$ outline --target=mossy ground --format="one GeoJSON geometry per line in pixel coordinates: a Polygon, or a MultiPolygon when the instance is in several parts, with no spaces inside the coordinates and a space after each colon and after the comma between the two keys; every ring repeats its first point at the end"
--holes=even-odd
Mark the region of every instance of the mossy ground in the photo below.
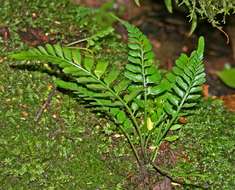
{"type": "Polygon", "coordinates": [[[235,175],[234,177],[235,169],[234,165],[235,163],[235,115],[232,113],[225,110],[220,100],[208,100],[203,102],[198,109],[192,112],[192,116],[188,117],[188,124],[184,126],[180,133],[180,139],[176,143],[176,149],[181,150],[181,155],[179,158],[177,163],[171,172],[176,176],[182,178],[189,183],[197,184],[197,185],[211,189],[225,189],[232,190],[235,185],[235,175]]]}
{"type": "Polygon", "coordinates": [[[114,189],[123,183],[125,176],[131,169],[130,162],[121,159],[125,151],[120,147],[106,158],[103,158],[111,145],[106,134],[102,133],[101,129],[106,123],[101,121],[93,114],[77,104],[77,102],[67,95],[57,92],[54,96],[48,108],[42,115],[39,122],[34,121],[36,112],[41,106],[51,89],[52,82],[48,76],[39,72],[20,71],[11,68],[4,63],[0,65],[0,70],[1,74],[0,81],[0,93],[1,97],[0,102],[1,111],[0,118],[1,122],[0,127],[0,159],[1,161],[0,174],[1,187],[8,189],[56,189],[60,188],[79,189],[114,189]],[[93,127],[93,132],[90,131],[93,127]]]}
{"type": "MultiPolygon", "coordinates": [[[[113,144],[112,124],[86,109],[75,100],[70,95],[57,90],[46,110],[42,114],[39,121],[35,122],[35,116],[53,88],[53,79],[48,73],[40,71],[41,67],[35,68],[35,63],[23,63],[25,66],[16,66],[21,64],[3,58],[11,51],[20,50],[28,46],[19,38],[18,31],[31,27],[40,28],[46,33],[52,35],[57,42],[67,43],[68,39],[72,40],[78,37],[89,35],[102,28],[102,24],[98,23],[93,16],[88,17],[93,11],[73,5],[65,0],[54,1],[49,0],[43,1],[38,0],[34,1],[29,0],[19,1],[4,1],[0,8],[0,25],[8,27],[10,31],[10,38],[6,41],[0,40],[0,158],[0,187],[6,189],[85,189],[89,190],[100,189],[134,189],[127,179],[128,174],[133,172],[135,165],[124,140],[118,137],[113,144]],[[37,18],[33,18],[36,14],[37,18]]],[[[210,110],[211,115],[204,117],[208,108],[205,102],[192,118],[187,126],[199,126],[210,131],[215,125],[220,127],[217,133],[213,137],[219,136],[226,128],[232,129],[234,118],[222,109],[210,110]]],[[[120,50],[125,51],[125,47],[116,41],[116,37],[111,37],[109,42],[103,41],[107,58],[122,63],[125,58],[120,50]],[[115,53],[115,60],[109,54],[115,53]]],[[[198,138],[201,130],[197,131],[191,127],[187,130],[195,132],[189,133],[183,131],[182,138],[191,142],[191,136],[198,138]]],[[[223,138],[232,140],[225,135],[223,138]]]]}
{"type": "MultiPolygon", "coordinates": [[[[40,67],[35,67],[35,63],[18,66],[19,63],[14,63],[9,60],[3,60],[6,54],[12,51],[23,49],[28,46],[22,42],[17,31],[25,31],[30,27],[42,29],[46,33],[53,34],[57,42],[65,43],[67,39],[72,36],[92,34],[92,31],[101,27],[96,23],[81,29],[81,25],[85,26],[87,22],[93,22],[91,17],[83,20],[80,13],[91,14],[91,10],[73,5],[66,0],[54,1],[25,1],[4,1],[0,9],[0,24],[10,30],[10,38],[5,42],[1,37],[0,48],[1,54],[0,73],[0,175],[0,189],[92,189],[120,189],[125,182],[126,175],[130,172],[133,164],[127,159],[122,158],[127,154],[122,142],[117,143],[113,151],[111,140],[111,133],[103,130],[104,126],[110,125],[77,103],[72,97],[57,90],[47,108],[42,114],[39,121],[35,122],[35,118],[38,111],[46,100],[53,87],[53,80],[48,74],[36,70],[40,67]],[[32,14],[37,15],[37,19],[33,19],[32,14]],[[90,30],[83,33],[82,30],[90,30]]],[[[122,140],[116,139],[117,142],[122,140]]]]}

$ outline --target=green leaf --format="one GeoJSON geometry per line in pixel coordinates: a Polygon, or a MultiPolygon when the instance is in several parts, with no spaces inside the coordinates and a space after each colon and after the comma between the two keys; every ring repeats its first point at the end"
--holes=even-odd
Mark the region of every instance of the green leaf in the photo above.
{"type": "Polygon", "coordinates": [[[177,140],[179,137],[178,135],[171,135],[173,136],[168,136],[164,139],[169,142],[173,142],[177,140]]]}
{"type": "Polygon", "coordinates": [[[125,112],[121,111],[117,114],[117,119],[120,124],[124,123],[125,119],[126,121],[126,116],[125,112]]]}
{"type": "MultiPolygon", "coordinates": [[[[169,84],[168,83],[169,88],[166,89],[167,101],[163,106],[166,112],[171,115],[171,111],[177,111],[179,114],[181,110],[185,108],[191,108],[196,105],[196,101],[200,98],[201,85],[205,82],[205,78],[204,67],[202,63],[204,48],[204,41],[203,36],[199,38],[198,46],[197,50],[192,52],[189,58],[186,54],[181,54],[179,58],[176,60],[176,64],[170,73],[167,73],[166,78],[169,84]]],[[[164,86],[162,86],[162,81],[159,86],[153,88],[156,92],[158,89],[160,93],[162,89],[163,91],[164,86]]]]}
{"type": "Polygon", "coordinates": [[[195,106],[197,104],[195,103],[185,103],[183,106],[183,108],[191,108],[195,106]]]}
{"type": "Polygon", "coordinates": [[[178,77],[177,79],[176,77],[176,81],[179,86],[184,90],[186,91],[189,87],[186,82],[183,81],[182,78],[178,77]]]}
{"type": "Polygon", "coordinates": [[[89,71],[90,72],[91,72],[94,64],[94,60],[90,57],[85,57],[83,61],[84,61],[84,65],[85,69],[89,71]]]}
{"type": "Polygon", "coordinates": [[[131,129],[133,125],[132,124],[131,120],[127,118],[123,124],[124,128],[127,129],[131,129]]]}
{"type": "Polygon", "coordinates": [[[127,64],[126,67],[126,69],[134,73],[141,73],[142,70],[141,70],[140,66],[136,66],[132,64],[127,64]]]}
{"type": "MultiPolygon", "coordinates": [[[[58,44],[54,45],[54,47],[55,51],[58,56],[63,58],[64,57],[63,52],[61,45],[58,44]]],[[[41,46],[38,47],[39,49],[40,47],[41,46]]],[[[40,49],[40,50],[41,50],[42,49],[40,49]]]]}
{"type": "Polygon", "coordinates": [[[187,55],[183,53],[182,53],[178,59],[176,61],[176,66],[182,69],[185,69],[185,65],[187,64],[189,59],[187,55]]]}
{"type": "Polygon", "coordinates": [[[203,55],[205,47],[205,41],[203,37],[201,36],[200,35],[198,42],[198,47],[197,52],[200,60],[201,59],[203,58],[203,55]]]}
{"type": "Polygon", "coordinates": [[[172,85],[168,80],[164,79],[163,79],[159,85],[153,87],[148,89],[148,93],[152,95],[158,95],[162,93],[167,91],[167,90],[171,89],[172,85]]]}
{"type": "Polygon", "coordinates": [[[49,54],[54,55],[52,56],[56,56],[55,50],[53,46],[50,44],[46,44],[46,48],[49,54]]]}
{"type": "MultiPolygon", "coordinates": [[[[44,47],[40,46],[38,46],[38,50],[42,53],[40,54],[44,54],[48,55],[48,53],[44,47]]],[[[58,43],[57,46],[59,46],[58,43]]],[[[55,47],[56,47],[56,46],[55,45],[55,47]]],[[[55,48],[55,50],[56,50],[56,49],[55,48]]]]}
{"type": "Polygon", "coordinates": [[[126,79],[122,80],[116,85],[114,87],[115,92],[118,94],[122,91],[125,91],[129,85],[130,83],[130,81],[128,80],[124,80],[126,79]]]}
{"type": "Polygon", "coordinates": [[[87,86],[86,84],[87,88],[94,90],[104,90],[105,88],[106,87],[101,84],[87,84],[87,86]]]}
{"type": "Polygon", "coordinates": [[[141,48],[140,44],[134,43],[129,43],[128,46],[130,49],[135,50],[140,50],[141,48]]]}
{"type": "Polygon", "coordinates": [[[58,87],[74,91],[78,90],[78,85],[76,83],[64,81],[59,79],[55,79],[55,82],[58,87]]]}
{"type": "Polygon", "coordinates": [[[192,18],[191,28],[189,34],[189,36],[191,36],[195,30],[197,26],[197,15],[195,12],[191,18],[192,18]]]}
{"type": "Polygon", "coordinates": [[[104,61],[99,61],[97,64],[94,72],[97,77],[100,78],[105,72],[108,66],[108,63],[104,61]]]}
{"type": "Polygon", "coordinates": [[[128,71],[126,71],[125,74],[126,77],[131,80],[135,82],[142,82],[143,80],[142,75],[140,74],[136,74],[132,72],[128,71]]]}
{"type": "Polygon", "coordinates": [[[70,74],[72,76],[76,76],[74,77],[78,76],[76,77],[81,76],[79,77],[89,76],[89,74],[88,73],[83,71],[84,70],[80,70],[76,67],[72,65],[72,66],[65,67],[63,70],[64,73],[66,74],[70,74]]]}
{"type": "Polygon", "coordinates": [[[176,112],[173,108],[173,107],[170,103],[166,102],[164,104],[164,110],[170,115],[175,115],[176,112]]]}
{"type": "Polygon", "coordinates": [[[102,30],[97,32],[93,35],[87,38],[88,46],[87,44],[88,48],[90,46],[94,46],[98,40],[99,40],[113,33],[114,30],[113,27],[110,27],[106,28],[102,30]]]}
{"type": "Polygon", "coordinates": [[[223,71],[217,72],[217,74],[222,81],[228,86],[232,88],[235,88],[235,68],[231,68],[233,69],[224,69],[223,71]]]}
{"type": "Polygon", "coordinates": [[[79,77],[77,80],[77,82],[87,84],[94,83],[92,84],[96,83],[99,83],[99,81],[98,81],[92,77],[88,76],[84,76],[86,77],[79,77]]]}
{"type": "Polygon", "coordinates": [[[193,94],[191,95],[190,95],[186,98],[189,100],[196,100],[202,96],[198,94],[195,95],[193,94]]]}
{"type": "Polygon", "coordinates": [[[67,60],[71,60],[72,58],[72,53],[70,49],[66,47],[64,48],[63,49],[64,56],[67,60]]]}
{"type": "Polygon", "coordinates": [[[179,98],[171,94],[169,94],[168,97],[168,99],[173,105],[178,106],[180,101],[179,98]]]}
{"type": "Polygon", "coordinates": [[[182,98],[184,97],[185,93],[183,90],[176,86],[173,87],[173,88],[177,95],[182,98]]]}
{"type": "Polygon", "coordinates": [[[124,99],[127,103],[134,99],[142,90],[141,88],[136,88],[136,90],[133,90],[131,93],[124,96],[124,99]]]}
{"type": "Polygon", "coordinates": [[[193,87],[200,85],[201,85],[206,81],[205,78],[201,78],[193,82],[193,87]]]}
{"type": "Polygon", "coordinates": [[[80,50],[78,49],[72,49],[72,57],[74,62],[79,65],[81,64],[81,57],[80,50]]]}
{"type": "Polygon", "coordinates": [[[131,57],[133,56],[128,56],[128,61],[135,64],[139,64],[140,65],[141,64],[141,60],[139,58],[131,57]]]}
{"type": "Polygon", "coordinates": [[[174,131],[182,128],[182,125],[178,124],[173,125],[170,129],[172,131],[174,131]]]}
{"type": "Polygon", "coordinates": [[[115,81],[118,77],[120,74],[120,72],[116,66],[112,66],[111,71],[105,76],[104,81],[105,83],[109,85],[115,81]]]}
{"type": "Polygon", "coordinates": [[[168,11],[171,13],[173,12],[172,4],[172,0],[164,0],[165,5],[168,11]]]}

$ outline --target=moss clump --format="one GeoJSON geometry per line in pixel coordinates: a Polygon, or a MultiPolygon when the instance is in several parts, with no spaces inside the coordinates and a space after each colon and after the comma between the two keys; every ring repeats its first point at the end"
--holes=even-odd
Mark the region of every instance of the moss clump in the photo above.
{"type": "Polygon", "coordinates": [[[190,18],[192,19],[196,16],[194,15],[199,15],[202,19],[206,19],[214,26],[218,26],[220,23],[221,25],[221,20],[218,19],[218,15],[222,15],[223,16],[222,23],[225,23],[225,18],[228,14],[229,15],[235,11],[235,0],[208,0],[176,0],[176,3],[179,5],[185,5],[188,9],[190,13],[190,18]]]}

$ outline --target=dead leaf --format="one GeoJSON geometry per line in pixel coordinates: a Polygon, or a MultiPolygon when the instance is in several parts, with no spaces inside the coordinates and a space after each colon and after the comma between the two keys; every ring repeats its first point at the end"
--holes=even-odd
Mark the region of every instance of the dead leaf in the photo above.
{"type": "Polygon", "coordinates": [[[24,118],[29,116],[29,113],[24,111],[21,112],[22,117],[24,117],[24,118]]]}
{"type": "Polygon", "coordinates": [[[49,41],[49,37],[41,30],[43,29],[35,28],[29,28],[25,31],[19,31],[18,33],[20,36],[23,42],[24,42],[31,46],[36,46],[41,45],[45,43],[48,43],[49,41]]]}
{"type": "Polygon", "coordinates": [[[209,85],[205,84],[202,86],[202,91],[203,97],[208,98],[209,96],[209,85]]]}
{"type": "Polygon", "coordinates": [[[10,32],[8,28],[9,27],[0,27],[0,36],[4,39],[2,40],[7,41],[10,37],[10,32]]]}
{"type": "Polygon", "coordinates": [[[189,49],[188,46],[184,45],[182,48],[182,51],[186,53],[190,50],[189,49]]]}
{"type": "Polygon", "coordinates": [[[223,100],[225,107],[230,111],[235,112],[235,94],[231,95],[224,96],[218,97],[222,100],[223,100]]]}
{"type": "Polygon", "coordinates": [[[179,123],[184,124],[188,123],[187,122],[187,118],[185,117],[180,117],[179,119],[179,123]]]}

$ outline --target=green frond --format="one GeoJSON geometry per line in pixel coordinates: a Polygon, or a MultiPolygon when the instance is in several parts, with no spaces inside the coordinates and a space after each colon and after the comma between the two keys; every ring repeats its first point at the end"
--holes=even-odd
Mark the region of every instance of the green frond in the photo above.
{"type": "Polygon", "coordinates": [[[59,44],[53,45],[48,44],[44,47],[40,46],[37,48],[35,48],[15,54],[11,55],[10,57],[15,59],[22,60],[35,60],[48,61],[60,67],[64,73],[70,76],[70,81],[65,81],[58,79],[56,80],[56,84],[61,88],[67,89],[72,91],[84,99],[93,101],[90,104],[95,106],[102,107],[121,107],[127,106],[128,102],[134,98],[134,94],[130,92],[130,95],[128,89],[130,81],[121,76],[121,72],[114,66],[110,66],[106,61],[100,60],[96,60],[90,55],[86,52],[81,52],[81,50],[67,47],[61,47],[59,44]],[[122,93],[125,93],[125,95],[122,99],[122,93]]]}
{"type": "Polygon", "coordinates": [[[167,95],[166,95],[169,103],[167,112],[174,114],[174,111],[179,112],[183,108],[190,108],[195,106],[197,100],[200,98],[201,86],[205,81],[204,66],[202,62],[204,49],[204,39],[200,37],[198,47],[196,51],[192,52],[191,56],[189,57],[184,54],[182,54],[176,62],[176,64],[173,68],[171,72],[166,76],[167,80],[172,84],[168,90],[167,95]]]}
{"type": "Polygon", "coordinates": [[[154,54],[152,50],[152,46],[150,42],[144,34],[136,27],[126,22],[122,22],[126,28],[128,32],[128,46],[129,50],[128,55],[128,59],[129,63],[126,66],[125,76],[136,84],[142,84],[145,88],[150,87],[154,84],[156,85],[160,83],[161,77],[160,73],[154,64],[154,54]]]}
{"type": "Polygon", "coordinates": [[[154,60],[155,56],[152,50],[152,46],[150,42],[146,36],[135,26],[123,21],[121,21],[126,28],[128,32],[128,61],[129,61],[125,68],[125,77],[131,81],[132,85],[138,87],[135,91],[131,92],[131,94],[126,96],[125,98],[128,102],[132,102],[132,110],[136,111],[140,108],[146,110],[144,111],[145,119],[145,127],[147,124],[147,116],[150,111],[147,105],[149,104],[149,95],[151,95],[148,90],[159,84],[161,80],[161,75],[155,64],[154,66],[154,60]],[[131,101],[134,100],[135,96],[139,96],[139,101],[140,103],[142,98],[144,107],[131,101]]]}

